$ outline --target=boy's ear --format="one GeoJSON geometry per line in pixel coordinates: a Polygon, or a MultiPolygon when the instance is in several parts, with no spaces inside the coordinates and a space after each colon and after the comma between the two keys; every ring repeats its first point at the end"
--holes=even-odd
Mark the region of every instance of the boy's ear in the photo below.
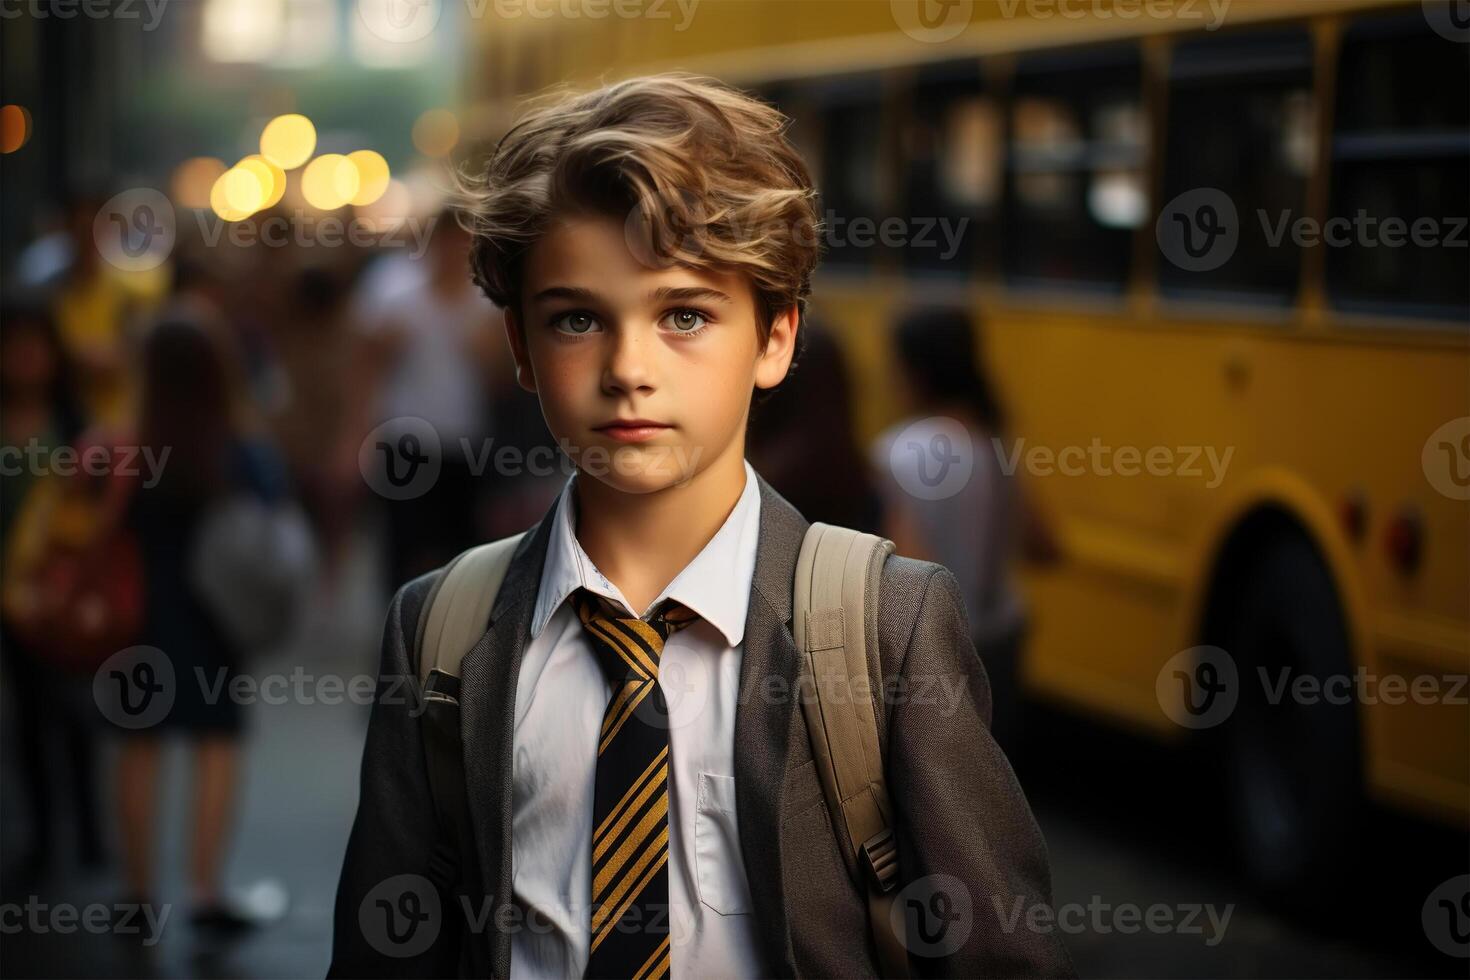
{"type": "Polygon", "coordinates": [[[514,309],[506,308],[503,319],[507,337],[515,364],[517,383],[528,392],[535,393],[537,389],[534,374],[525,339],[525,335],[517,313],[514,309]]]}
{"type": "Polygon", "coordinates": [[[759,353],[756,365],[755,384],[757,388],[766,389],[779,385],[786,377],[794,355],[799,324],[798,307],[794,304],[774,317],[769,335],[764,350],[759,353]]]}

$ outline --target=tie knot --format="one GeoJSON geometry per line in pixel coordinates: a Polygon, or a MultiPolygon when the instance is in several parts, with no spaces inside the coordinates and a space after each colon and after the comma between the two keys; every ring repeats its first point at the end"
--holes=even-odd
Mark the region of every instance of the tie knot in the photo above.
{"type": "Polygon", "coordinates": [[[573,596],[574,606],[608,676],[615,682],[631,678],[646,680],[656,678],[664,644],[671,634],[689,625],[699,618],[692,610],[672,599],[662,601],[647,619],[622,615],[605,599],[585,589],[579,589],[573,596]]]}

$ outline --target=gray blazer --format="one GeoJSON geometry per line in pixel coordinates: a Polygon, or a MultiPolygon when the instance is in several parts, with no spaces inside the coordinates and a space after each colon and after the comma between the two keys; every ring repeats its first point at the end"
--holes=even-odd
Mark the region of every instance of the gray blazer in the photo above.
{"type": "MultiPolygon", "coordinates": [[[[394,595],[385,624],[378,695],[370,714],[358,805],[337,894],[330,976],[509,976],[512,931],[535,927],[512,902],[511,778],[516,684],[554,514],[548,513],[522,540],[483,634],[462,663],[461,719],[468,801],[478,861],[465,868],[438,830],[425,767],[409,644],[433,575],[411,581],[394,595]]],[[[892,556],[882,570],[879,639],[888,715],[880,719],[901,864],[899,907],[907,912],[912,975],[958,977],[1073,976],[1069,957],[1054,931],[1030,925],[1047,922],[1052,892],[1045,844],[1008,762],[989,734],[990,694],[954,577],[942,565],[892,556]]],[[[739,834],[767,976],[870,977],[878,975],[864,898],[846,871],[817,775],[803,711],[794,695],[800,665],[790,627],[794,570],[807,520],[760,477],[761,530],[745,632],[736,725],[735,772],[739,834]]]]}

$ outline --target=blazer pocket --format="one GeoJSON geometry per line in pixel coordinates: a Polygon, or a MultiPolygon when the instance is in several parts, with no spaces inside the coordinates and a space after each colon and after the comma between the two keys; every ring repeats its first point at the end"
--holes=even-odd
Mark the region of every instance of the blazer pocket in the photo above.
{"type": "Polygon", "coordinates": [[[700,772],[695,822],[695,849],[697,885],[701,902],[721,915],[747,914],[750,909],[749,893],[739,840],[735,798],[736,782],[733,777],[700,772]]]}

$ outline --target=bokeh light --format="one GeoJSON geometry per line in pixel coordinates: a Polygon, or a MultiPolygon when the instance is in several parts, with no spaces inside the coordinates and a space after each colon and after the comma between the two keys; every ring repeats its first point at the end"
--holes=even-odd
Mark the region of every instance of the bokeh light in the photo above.
{"type": "Polygon", "coordinates": [[[267,124],[262,133],[260,143],[261,155],[283,170],[290,170],[300,166],[310,158],[316,147],[317,137],[315,126],[306,116],[293,113],[276,117],[267,124]]]}
{"type": "Polygon", "coordinates": [[[210,207],[210,195],[215,184],[228,169],[221,159],[210,157],[195,157],[183,161],[175,170],[170,181],[170,189],[175,204],[183,208],[205,209],[210,207]]]}
{"type": "Polygon", "coordinates": [[[242,169],[254,174],[264,191],[264,199],[256,210],[264,210],[275,206],[284,195],[286,182],[286,172],[260,155],[252,155],[243,159],[236,165],[237,169],[242,169]]]}
{"type": "Polygon", "coordinates": [[[460,128],[458,120],[450,110],[440,108],[427,110],[419,116],[413,127],[412,136],[415,147],[425,156],[436,158],[447,156],[459,142],[460,128]]]}
{"type": "Polygon", "coordinates": [[[28,142],[32,131],[32,120],[29,111],[22,106],[15,104],[7,104],[0,108],[0,153],[8,154],[16,151],[28,142]]]}
{"type": "Polygon", "coordinates": [[[357,193],[349,200],[353,205],[361,207],[372,204],[380,198],[388,188],[391,176],[389,167],[382,155],[372,150],[358,150],[347,156],[357,170],[359,177],[359,187],[357,193]]]}
{"type": "Polygon", "coordinates": [[[320,210],[329,211],[342,207],[351,201],[359,192],[360,180],[357,168],[351,160],[340,154],[328,154],[312,159],[303,172],[301,180],[302,194],[311,206],[320,210]]]}

